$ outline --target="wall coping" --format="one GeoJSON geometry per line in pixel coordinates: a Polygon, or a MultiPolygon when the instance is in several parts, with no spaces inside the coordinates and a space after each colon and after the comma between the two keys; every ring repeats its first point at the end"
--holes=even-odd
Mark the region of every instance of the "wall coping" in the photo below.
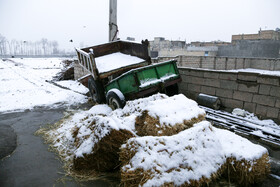
{"type": "Polygon", "coordinates": [[[188,67],[178,66],[179,71],[180,69],[185,70],[191,70],[205,72],[220,73],[224,73],[240,75],[252,75],[265,78],[279,78],[280,80],[280,75],[271,75],[263,74],[256,72],[250,72],[242,71],[242,72],[235,70],[215,70],[200,68],[192,68],[188,67]]]}
{"type": "Polygon", "coordinates": [[[221,56],[195,56],[191,55],[193,56],[185,55],[179,55],[175,56],[159,56],[156,58],[153,59],[164,58],[177,58],[181,56],[188,57],[196,57],[194,58],[200,57],[211,58],[209,57],[214,58],[225,58],[240,59],[253,59],[268,60],[276,60],[274,61],[280,60],[280,58],[270,58],[262,57],[264,58],[258,57],[237,57],[221,56]]]}

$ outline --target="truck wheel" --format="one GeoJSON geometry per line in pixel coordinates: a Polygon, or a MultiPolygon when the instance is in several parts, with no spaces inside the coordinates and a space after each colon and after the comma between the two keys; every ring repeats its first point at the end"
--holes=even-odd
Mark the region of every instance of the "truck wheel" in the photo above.
{"type": "Polygon", "coordinates": [[[179,92],[178,84],[177,83],[172,85],[171,85],[165,88],[165,93],[169,96],[173,96],[178,94],[179,92]]]}
{"type": "Polygon", "coordinates": [[[106,95],[106,100],[108,105],[114,110],[119,108],[123,108],[124,107],[126,103],[125,98],[121,91],[117,89],[112,89],[108,91],[106,95]]]}
{"type": "Polygon", "coordinates": [[[88,81],[88,86],[90,93],[91,96],[93,101],[100,104],[100,103],[104,103],[105,102],[105,98],[104,91],[103,87],[100,81],[96,81],[92,78],[94,77],[90,77],[88,81]]]}

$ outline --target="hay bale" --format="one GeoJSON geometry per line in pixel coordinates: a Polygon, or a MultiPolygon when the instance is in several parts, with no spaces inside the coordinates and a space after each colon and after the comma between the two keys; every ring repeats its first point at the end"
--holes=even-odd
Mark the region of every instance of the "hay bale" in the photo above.
{"type": "Polygon", "coordinates": [[[130,131],[121,129],[117,130],[113,129],[109,134],[104,137],[94,145],[93,150],[88,154],[84,154],[83,156],[79,157],[75,156],[74,159],[74,169],[79,170],[86,170],[107,171],[112,171],[118,169],[118,168],[120,164],[119,157],[118,153],[121,146],[123,144],[130,138],[134,136],[130,131]]]}
{"type": "Polygon", "coordinates": [[[111,116],[101,115],[94,115],[84,119],[84,124],[77,127],[73,130],[72,135],[74,138],[74,144],[76,148],[74,158],[74,169],[79,170],[111,171],[116,169],[120,164],[118,152],[121,145],[125,143],[128,139],[135,136],[133,132],[127,127],[121,125],[120,120],[112,118],[111,116]]]}
{"type": "Polygon", "coordinates": [[[129,139],[128,142],[121,147],[120,158],[124,167],[121,168],[121,184],[125,186],[200,186],[208,183],[219,176],[223,170],[223,166],[226,161],[220,144],[216,137],[212,127],[209,122],[204,121],[187,130],[183,131],[178,134],[171,136],[151,137],[153,136],[139,137],[129,139]]]}
{"type": "Polygon", "coordinates": [[[246,186],[263,181],[268,175],[270,172],[270,170],[269,157],[267,153],[263,154],[261,158],[251,161],[246,160],[244,159],[240,160],[236,160],[236,158],[232,157],[227,159],[226,169],[224,175],[229,181],[237,183],[240,186],[246,186]]]}
{"type": "Polygon", "coordinates": [[[229,180],[238,184],[238,185],[245,186],[259,182],[265,179],[265,177],[269,174],[270,170],[270,165],[269,161],[268,152],[265,148],[259,145],[251,143],[250,141],[231,132],[226,130],[220,129],[215,128],[216,133],[220,140],[222,147],[225,152],[225,156],[227,157],[227,161],[225,165],[226,169],[223,175],[229,180]]]}
{"type": "Polygon", "coordinates": [[[209,122],[203,121],[186,130],[172,136],[164,136],[156,137],[149,136],[132,138],[125,144],[121,147],[120,158],[123,165],[121,169],[121,183],[126,186],[200,186],[208,183],[222,175],[228,177],[230,181],[235,182],[240,186],[246,186],[263,180],[269,172],[269,163],[267,150],[261,146],[252,143],[246,139],[239,136],[229,131],[216,128],[211,126],[209,122]]]}
{"type": "Polygon", "coordinates": [[[152,101],[147,104],[143,109],[136,119],[135,126],[136,132],[137,130],[137,135],[142,136],[148,136],[146,135],[157,136],[168,135],[168,136],[176,134],[184,130],[193,126],[193,124],[200,122],[204,120],[206,115],[204,110],[199,108],[196,102],[187,98],[181,94],[174,96],[152,101]]]}
{"type": "Polygon", "coordinates": [[[189,120],[183,120],[183,123],[176,123],[175,125],[167,124],[166,123],[162,124],[160,122],[159,117],[155,118],[150,116],[148,112],[149,111],[143,111],[141,116],[137,116],[136,119],[135,124],[135,128],[137,132],[137,135],[142,136],[170,136],[178,133],[186,129],[193,127],[193,125],[197,123],[205,120],[205,114],[201,114],[197,117],[189,120]]]}

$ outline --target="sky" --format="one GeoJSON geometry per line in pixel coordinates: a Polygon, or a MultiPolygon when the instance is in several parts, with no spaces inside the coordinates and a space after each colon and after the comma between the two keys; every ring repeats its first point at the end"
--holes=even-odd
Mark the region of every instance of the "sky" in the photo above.
{"type": "MultiPolygon", "coordinates": [[[[280,0],[118,0],[117,21],[119,32],[118,38],[123,39],[129,37],[133,37],[138,41],[145,39],[151,40],[155,37],[164,37],[169,40],[182,40],[187,42],[196,41],[210,41],[219,40],[231,42],[231,34],[240,34],[257,33],[260,29],[265,30],[273,30],[280,27],[280,0]]],[[[58,41],[60,49],[72,50],[74,47],[91,46],[108,42],[109,18],[109,0],[0,0],[0,34],[10,40],[37,41],[45,38],[58,41]],[[69,42],[72,38],[73,42],[69,42]]]]}

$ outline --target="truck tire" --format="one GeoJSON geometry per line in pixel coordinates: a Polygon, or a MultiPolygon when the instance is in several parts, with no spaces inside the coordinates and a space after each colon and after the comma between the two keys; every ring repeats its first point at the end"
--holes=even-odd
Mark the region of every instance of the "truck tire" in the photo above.
{"type": "Polygon", "coordinates": [[[177,95],[179,92],[178,84],[177,83],[172,85],[171,85],[165,88],[165,91],[166,95],[171,96],[177,95]]]}
{"type": "Polygon", "coordinates": [[[105,96],[103,87],[101,82],[99,81],[94,80],[93,77],[90,77],[88,81],[88,86],[92,100],[97,103],[100,104],[100,103],[104,103],[105,101],[105,96]]]}
{"type": "Polygon", "coordinates": [[[117,89],[112,89],[108,91],[106,95],[106,100],[108,105],[114,110],[119,108],[123,108],[124,107],[126,103],[125,98],[121,91],[117,89]]]}

